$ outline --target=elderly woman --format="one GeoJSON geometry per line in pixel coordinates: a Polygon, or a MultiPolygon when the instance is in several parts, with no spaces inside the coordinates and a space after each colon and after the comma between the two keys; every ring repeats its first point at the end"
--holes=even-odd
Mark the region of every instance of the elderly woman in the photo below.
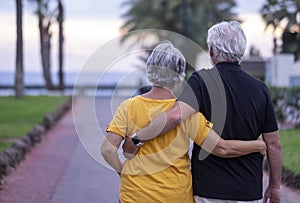
{"type": "Polygon", "coordinates": [[[122,203],[125,202],[194,202],[192,191],[192,179],[190,169],[190,159],[188,154],[188,150],[190,145],[190,138],[197,144],[201,146],[205,143],[211,143],[206,146],[214,146],[207,150],[218,156],[227,157],[233,157],[255,152],[260,152],[265,150],[265,145],[263,141],[239,141],[223,140],[211,129],[212,125],[201,113],[196,113],[172,130],[143,144],[136,137],[132,137],[133,140],[140,148],[136,156],[122,164],[118,156],[117,150],[122,140],[127,135],[131,135],[138,130],[142,128],[153,118],[159,114],[171,108],[175,104],[176,99],[171,90],[184,79],[185,66],[186,62],[184,57],[179,50],[174,47],[170,42],[163,42],[154,48],[147,61],[147,74],[148,78],[153,85],[151,90],[147,93],[127,100],[121,103],[113,119],[106,129],[107,135],[102,145],[102,154],[104,158],[120,175],[120,199],[122,203]]]}

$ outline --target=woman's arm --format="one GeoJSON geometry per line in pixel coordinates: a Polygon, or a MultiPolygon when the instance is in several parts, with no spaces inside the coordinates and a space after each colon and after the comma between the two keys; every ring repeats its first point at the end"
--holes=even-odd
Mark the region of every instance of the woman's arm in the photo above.
{"type": "Polygon", "coordinates": [[[119,158],[117,151],[122,140],[122,137],[119,135],[111,132],[107,132],[107,136],[105,138],[101,147],[101,153],[107,163],[115,169],[118,174],[120,174],[122,170],[123,165],[119,158]]]}
{"type": "Polygon", "coordinates": [[[267,147],[263,140],[244,141],[236,140],[225,140],[220,137],[212,128],[203,142],[200,146],[206,151],[215,155],[218,156],[226,158],[242,156],[251,153],[256,152],[260,152],[263,156],[264,154],[265,156],[267,147]]]}

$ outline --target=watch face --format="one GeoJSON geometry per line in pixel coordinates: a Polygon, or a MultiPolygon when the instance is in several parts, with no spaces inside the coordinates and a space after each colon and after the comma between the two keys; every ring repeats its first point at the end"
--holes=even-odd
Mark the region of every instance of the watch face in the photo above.
{"type": "Polygon", "coordinates": [[[131,138],[134,144],[137,145],[140,141],[137,136],[135,136],[131,138]]]}

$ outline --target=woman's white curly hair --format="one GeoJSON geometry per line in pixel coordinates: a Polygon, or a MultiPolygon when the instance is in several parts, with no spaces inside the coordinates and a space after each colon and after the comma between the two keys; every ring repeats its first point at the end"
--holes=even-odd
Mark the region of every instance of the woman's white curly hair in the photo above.
{"type": "Polygon", "coordinates": [[[178,49],[174,47],[172,43],[168,41],[164,41],[156,46],[148,58],[146,63],[147,65],[147,76],[150,82],[155,86],[169,87],[173,87],[183,81],[185,74],[186,61],[184,56],[178,49]]]}

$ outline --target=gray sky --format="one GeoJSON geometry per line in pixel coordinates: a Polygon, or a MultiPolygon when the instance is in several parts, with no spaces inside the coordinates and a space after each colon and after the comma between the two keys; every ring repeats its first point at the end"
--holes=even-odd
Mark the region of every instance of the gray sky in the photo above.
{"type": "MultiPolygon", "coordinates": [[[[90,18],[92,13],[92,15],[100,16],[115,17],[119,12],[120,14],[121,4],[126,0],[103,0],[99,1],[91,0],[84,0],[84,4],[81,0],[65,0],[62,2],[66,5],[66,9],[68,17],[85,17],[90,18]]],[[[236,0],[237,5],[236,9],[238,13],[258,12],[260,8],[264,1],[265,0],[236,0]]],[[[14,12],[15,8],[15,0],[2,0],[1,3],[0,12],[14,12]]],[[[26,12],[30,12],[34,9],[32,4],[27,1],[23,1],[24,7],[26,12]]]]}
{"type": "Polygon", "coordinates": [[[250,0],[252,1],[246,0],[236,0],[237,6],[236,10],[237,10],[238,13],[254,13],[259,12],[260,9],[265,1],[266,0],[250,0]]]}
{"type": "MultiPolygon", "coordinates": [[[[82,66],[90,55],[102,44],[119,36],[119,28],[122,23],[121,16],[125,9],[120,7],[124,0],[103,0],[99,1],[91,0],[64,0],[65,8],[65,50],[66,54],[65,63],[66,70],[71,72],[78,71],[82,66]]],[[[264,0],[237,0],[238,6],[236,10],[244,22],[242,25],[248,38],[248,45],[254,44],[260,49],[264,56],[269,56],[272,49],[270,34],[263,31],[264,26],[257,12],[260,8],[264,0]]],[[[7,29],[1,29],[0,48],[0,71],[14,71],[15,65],[15,40],[16,36],[15,19],[15,0],[2,0],[0,10],[0,25],[7,29]]],[[[23,29],[24,35],[24,53],[25,69],[29,71],[35,71],[40,70],[39,41],[37,17],[33,14],[34,6],[27,1],[23,1],[24,3],[23,29]]],[[[54,70],[57,65],[57,43],[53,43],[53,47],[52,58],[54,70]]],[[[57,41],[57,28],[53,27],[53,35],[52,42],[57,41]]]]}

